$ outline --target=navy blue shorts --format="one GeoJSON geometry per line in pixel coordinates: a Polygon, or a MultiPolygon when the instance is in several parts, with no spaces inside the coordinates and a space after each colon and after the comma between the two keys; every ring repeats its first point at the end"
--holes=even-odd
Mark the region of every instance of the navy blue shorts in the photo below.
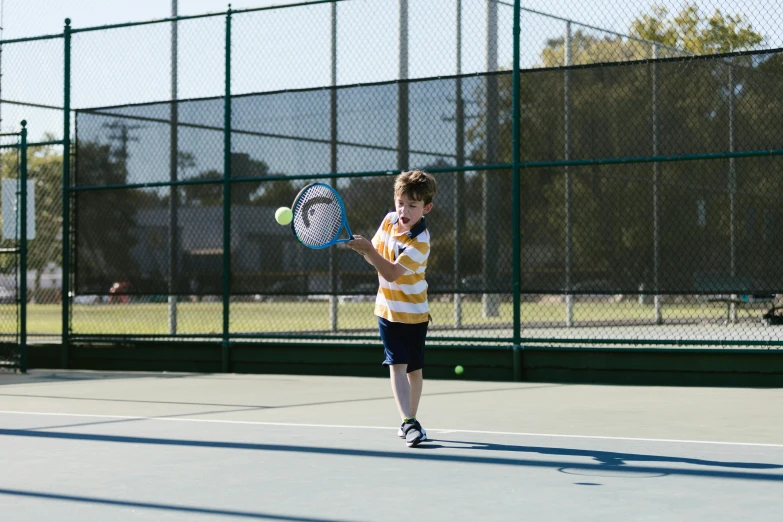
{"type": "Polygon", "coordinates": [[[382,365],[407,364],[407,372],[410,373],[423,368],[424,360],[424,347],[428,326],[428,322],[413,324],[394,322],[379,317],[378,322],[380,334],[384,345],[385,359],[382,365]]]}

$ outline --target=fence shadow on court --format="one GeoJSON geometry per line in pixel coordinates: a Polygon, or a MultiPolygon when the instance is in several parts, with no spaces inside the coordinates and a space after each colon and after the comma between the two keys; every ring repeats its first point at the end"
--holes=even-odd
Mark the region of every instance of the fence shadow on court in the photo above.
{"type": "Polygon", "coordinates": [[[0,429],[0,437],[27,437],[43,439],[70,440],[104,443],[115,443],[191,447],[209,449],[278,452],[391,459],[416,460],[470,464],[483,464],[560,469],[564,467],[598,472],[613,469],[629,473],[655,473],[663,475],[691,476],[745,480],[783,482],[783,474],[775,474],[741,470],[758,470],[781,469],[782,465],[759,463],[724,462],[666,456],[659,456],[562,448],[551,448],[465,442],[436,439],[414,450],[401,452],[389,451],[257,443],[159,438],[81,433],[35,431],[26,429],[0,429]],[[521,458],[467,455],[463,456],[432,451],[441,448],[455,449],[455,446],[445,446],[443,444],[460,444],[464,449],[499,451],[521,454],[528,453],[566,457],[571,460],[541,460],[521,458]],[[700,466],[693,469],[676,467],[619,465],[629,461],[670,463],[700,466]],[[594,458],[599,464],[572,460],[583,457],[594,458]],[[726,470],[700,469],[701,466],[731,468],[726,470]],[[464,443],[473,445],[465,448],[464,443]]]}
{"type": "Polygon", "coordinates": [[[158,503],[131,501],[94,497],[56,494],[52,493],[0,488],[0,495],[13,496],[25,498],[33,498],[39,500],[66,501],[113,507],[127,507],[135,509],[141,509],[165,511],[198,515],[209,515],[213,516],[247,518],[293,522],[330,522],[335,519],[316,518],[285,515],[278,515],[248,511],[221,509],[158,503]]]}
{"type": "Polygon", "coordinates": [[[449,448],[462,448],[474,450],[480,450],[527,453],[535,453],[546,455],[573,457],[586,457],[598,462],[601,467],[628,469],[628,462],[645,462],[674,463],[701,466],[740,469],[783,469],[783,465],[762,463],[730,462],[681,457],[658,455],[651,455],[593,450],[512,445],[439,439],[431,439],[432,442],[454,444],[449,448]]]}

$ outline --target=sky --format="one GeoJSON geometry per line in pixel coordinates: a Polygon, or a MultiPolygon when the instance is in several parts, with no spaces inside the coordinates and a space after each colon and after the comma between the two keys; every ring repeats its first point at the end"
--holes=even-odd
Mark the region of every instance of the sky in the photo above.
{"type": "MultiPolygon", "coordinates": [[[[62,32],[64,18],[71,17],[74,27],[86,27],[167,17],[172,13],[172,0],[3,0],[3,39],[62,32]]],[[[613,30],[626,29],[629,21],[655,3],[676,11],[682,5],[683,1],[661,0],[654,1],[634,0],[623,1],[619,0],[524,0],[521,7],[542,11],[613,30]]],[[[761,31],[770,34],[776,32],[783,16],[775,0],[695,0],[702,10],[709,12],[719,7],[724,13],[743,14],[761,31]]],[[[284,1],[254,0],[235,0],[228,2],[220,0],[177,0],[177,8],[180,15],[190,15],[214,12],[224,12],[230,2],[233,9],[242,9],[289,3],[284,1]]],[[[425,3],[445,5],[455,3],[432,0],[410,0],[410,5],[425,3]]],[[[510,3],[514,0],[504,0],[510,3]]]]}

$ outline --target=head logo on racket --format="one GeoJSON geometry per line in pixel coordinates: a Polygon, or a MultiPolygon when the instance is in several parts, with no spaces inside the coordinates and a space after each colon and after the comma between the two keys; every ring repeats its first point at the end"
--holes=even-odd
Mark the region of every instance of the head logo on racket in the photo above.
{"type": "Polygon", "coordinates": [[[317,196],[312,198],[305,202],[302,206],[302,219],[305,227],[310,228],[310,217],[314,217],[317,209],[311,207],[315,206],[313,205],[324,204],[328,205],[331,204],[335,201],[328,197],[317,196]]]}
{"type": "Polygon", "coordinates": [[[291,223],[292,230],[296,238],[307,247],[318,249],[323,248],[352,240],[353,236],[349,227],[343,202],[336,190],[332,187],[323,183],[313,183],[303,188],[296,197],[292,205],[293,219],[291,223]],[[339,238],[344,227],[349,238],[339,238]]]}

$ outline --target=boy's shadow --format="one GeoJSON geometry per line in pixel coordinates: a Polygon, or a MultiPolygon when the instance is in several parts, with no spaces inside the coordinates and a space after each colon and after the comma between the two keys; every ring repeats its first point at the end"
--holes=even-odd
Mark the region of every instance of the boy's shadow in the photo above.
{"type": "Polygon", "coordinates": [[[422,449],[460,449],[479,450],[503,452],[530,453],[568,457],[584,457],[591,458],[601,466],[614,467],[626,466],[630,462],[674,463],[701,466],[730,468],[750,470],[783,469],[783,465],[745,462],[730,462],[671,456],[637,454],[583,449],[554,448],[531,446],[523,446],[430,438],[427,442],[418,447],[422,449]],[[436,443],[446,443],[448,446],[436,443]]]}

